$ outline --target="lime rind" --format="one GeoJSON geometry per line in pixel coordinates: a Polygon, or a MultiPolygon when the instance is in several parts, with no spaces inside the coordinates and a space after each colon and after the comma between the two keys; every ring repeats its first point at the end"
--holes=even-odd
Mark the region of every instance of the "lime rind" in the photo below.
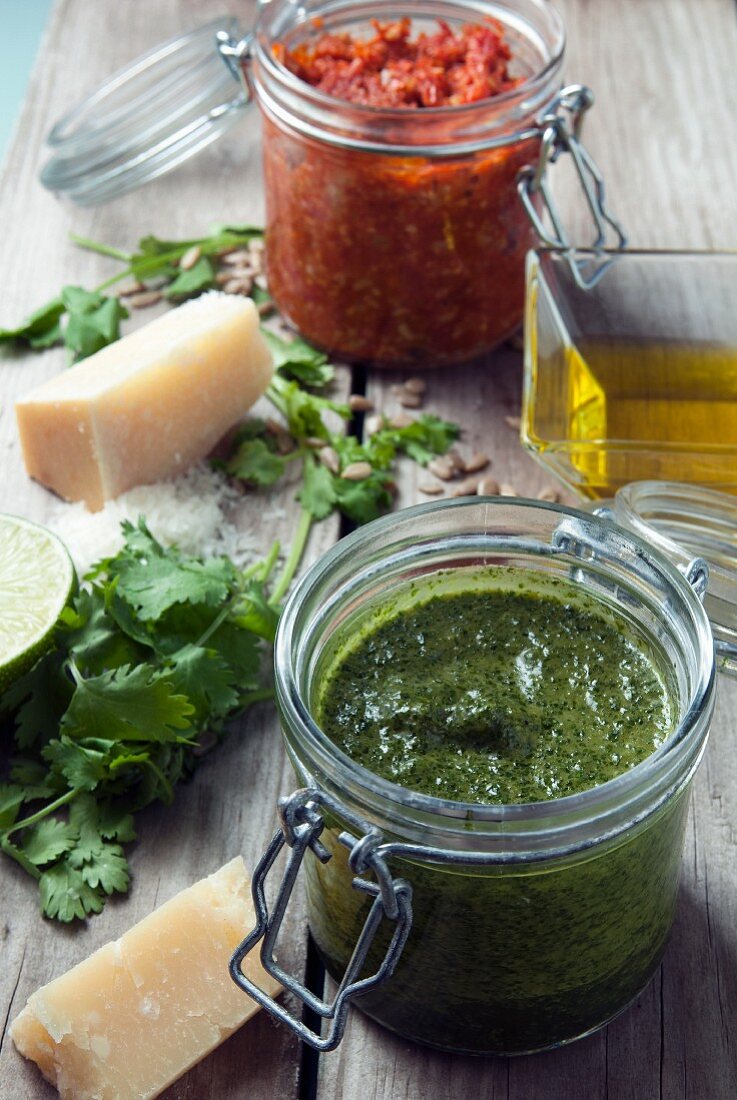
{"type": "Polygon", "coordinates": [[[50,644],[54,627],[74,588],[75,576],[73,564],[64,544],[51,531],[20,517],[0,514],[0,687],[5,687],[17,675],[31,665],[50,644]]]}

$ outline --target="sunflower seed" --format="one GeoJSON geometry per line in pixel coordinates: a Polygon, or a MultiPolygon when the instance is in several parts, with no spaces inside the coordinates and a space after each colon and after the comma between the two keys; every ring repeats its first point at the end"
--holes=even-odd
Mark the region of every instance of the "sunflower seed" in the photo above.
{"type": "Polygon", "coordinates": [[[137,281],[130,281],[122,285],[117,289],[116,293],[118,297],[128,297],[132,295],[140,293],[146,289],[143,283],[137,281]]]}
{"type": "Polygon", "coordinates": [[[373,402],[368,398],[363,395],[357,394],[351,394],[348,399],[348,404],[350,409],[355,412],[362,412],[371,411],[375,408],[373,402]]]}
{"type": "Polygon", "coordinates": [[[537,499],[541,501],[553,502],[554,503],[559,502],[560,498],[560,493],[554,488],[550,487],[544,489],[538,494],[537,499]]]}
{"type": "Polygon", "coordinates": [[[519,416],[508,415],[504,417],[505,421],[509,427],[515,429],[519,429],[521,425],[521,417],[519,416]]]}
{"type": "Polygon", "coordinates": [[[148,308],[158,303],[162,298],[161,292],[157,290],[149,290],[133,294],[128,297],[128,304],[134,309],[148,308]]]}
{"type": "Polygon", "coordinates": [[[485,469],[490,463],[489,456],[482,452],[474,452],[465,462],[464,466],[465,472],[470,473],[476,472],[485,469]]]}
{"type": "Polygon", "coordinates": [[[373,472],[371,465],[367,462],[356,462],[348,465],[343,471],[341,475],[343,479],[354,481],[361,481],[367,479],[373,472]]]}
{"type": "Polygon", "coordinates": [[[285,455],[294,449],[294,442],[288,430],[279,422],[271,418],[267,418],[265,425],[269,433],[274,436],[278,452],[285,455]]]}
{"type": "Polygon", "coordinates": [[[442,480],[447,481],[452,480],[455,474],[454,468],[447,460],[445,456],[433,459],[428,463],[427,470],[442,480]]]}
{"type": "Polygon", "coordinates": [[[413,417],[403,413],[399,413],[391,417],[388,422],[389,427],[398,430],[408,427],[415,422],[413,417]]]}
{"type": "Polygon", "coordinates": [[[255,273],[253,266],[248,264],[246,265],[239,265],[232,268],[230,272],[231,277],[244,279],[248,278],[252,279],[255,273]]]}
{"type": "Polygon", "coordinates": [[[228,266],[240,266],[250,263],[251,257],[248,251],[242,249],[238,249],[221,255],[221,259],[222,263],[228,266]]]}
{"type": "Polygon", "coordinates": [[[436,482],[423,481],[418,483],[417,487],[420,492],[426,495],[439,495],[443,493],[443,486],[436,482]]]}
{"type": "Polygon", "coordinates": [[[241,279],[232,278],[226,282],[223,288],[226,294],[234,295],[238,294],[247,296],[251,289],[251,284],[241,279]]]}
{"type": "Polygon", "coordinates": [[[180,269],[186,271],[194,267],[201,257],[202,254],[200,246],[194,245],[184,253],[179,262],[180,269]]]}
{"type": "Polygon", "coordinates": [[[415,394],[422,395],[426,392],[427,384],[424,379],[417,377],[413,377],[404,382],[404,388],[407,392],[415,394]]]}
{"type": "Polygon", "coordinates": [[[480,479],[477,486],[477,494],[480,496],[494,496],[499,495],[500,487],[498,482],[494,479],[488,476],[480,479]]]}
{"type": "Polygon", "coordinates": [[[366,418],[364,422],[364,430],[366,435],[372,435],[383,428],[384,424],[384,416],[377,414],[366,418]]]}
{"type": "Polygon", "coordinates": [[[319,460],[328,470],[337,475],[340,470],[340,461],[338,453],[333,447],[323,445],[318,453],[319,460]]]}
{"type": "Polygon", "coordinates": [[[423,403],[421,395],[404,390],[399,396],[399,404],[405,408],[420,408],[423,403]]]}
{"type": "Polygon", "coordinates": [[[441,459],[449,464],[454,472],[457,474],[465,472],[467,467],[459,452],[455,449],[451,449],[444,454],[441,459]]]}
{"type": "Polygon", "coordinates": [[[509,497],[518,497],[519,495],[515,487],[508,483],[502,482],[499,487],[499,495],[509,497]]]}
{"type": "Polygon", "coordinates": [[[469,495],[473,495],[477,493],[480,480],[479,478],[467,478],[456,485],[451,491],[451,497],[460,497],[469,495]]]}

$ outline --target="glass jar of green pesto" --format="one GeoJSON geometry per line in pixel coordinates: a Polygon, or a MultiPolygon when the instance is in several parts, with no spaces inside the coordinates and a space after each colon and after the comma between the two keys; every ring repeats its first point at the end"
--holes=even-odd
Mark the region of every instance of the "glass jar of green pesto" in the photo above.
{"type": "MultiPolygon", "coordinates": [[[[603,1025],[625,1007],[648,982],[663,954],[674,911],[690,783],[704,748],[714,703],[715,665],[711,628],[702,604],[707,570],[698,558],[675,565],[647,542],[608,519],[555,505],[498,497],[427,504],[378,520],[340,542],[307,572],[285,607],[276,643],[276,689],[287,748],[302,789],[281,804],[282,824],[253,879],[259,924],[234,955],[230,972],[238,984],[320,1050],[339,1043],[348,1001],[407,1039],[455,1052],[513,1054],[541,1050],[574,1040],[603,1025]],[[327,736],[325,692],[345,653],[362,654],[357,645],[426,607],[447,608],[447,660],[460,653],[457,610],[467,598],[478,599],[484,621],[477,635],[500,636],[514,622],[532,639],[537,629],[524,621],[524,600],[554,600],[570,616],[572,646],[587,615],[617,631],[659,676],[671,718],[659,744],[611,779],[607,770],[582,781],[583,789],[559,797],[554,785],[533,800],[458,799],[419,792],[359,763],[327,736]],[[279,968],[272,951],[287,899],[304,856],[310,932],[339,990],[330,1004],[311,993],[279,968]],[[323,1035],[311,1032],[242,976],[240,961],[262,939],[262,962],[328,1024],[323,1035]],[[285,877],[271,915],[267,912],[263,880],[283,846],[290,849],[285,877]]],[[[615,708],[624,743],[642,720],[642,697],[633,678],[615,708]]],[[[416,694],[429,699],[443,653],[414,668],[416,694]]],[[[606,653],[574,686],[569,711],[584,697],[611,660],[606,653]]],[[[386,655],[388,666],[407,667],[405,650],[395,638],[386,655]]],[[[358,675],[355,694],[365,693],[365,681],[358,675]]],[[[397,714],[406,704],[400,693],[395,696],[397,714]]],[[[351,708],[350,690],[337,705],[351,708]]]]}

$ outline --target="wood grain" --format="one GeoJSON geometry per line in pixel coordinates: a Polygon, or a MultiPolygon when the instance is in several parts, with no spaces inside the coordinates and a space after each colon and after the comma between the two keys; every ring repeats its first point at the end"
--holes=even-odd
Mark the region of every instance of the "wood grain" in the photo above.
{"type": "MultiPolygon", "coordinates": [[[[662,970],[629,1010],[601,1033],[556,1053],[514,1060],[461,1058],[412,1047],[354,1012],[342,1048],[319,1059],[317,1100],[441,1100],[469,1095],[487,1100],[721,1100],[737,1096],[737,1054],[732,1033],[737,1013],[737,779],[737,686],[721,678],[719,706],[705,760],[696,779],[676,922],[662,970]]],[[[729,136],[737,97],[737,21],[733,0],[558,0],[568,25],[567,79],[588,82],[598,94],[584,137],[607,177],[610,201],[639,247],[737,247],[734,193],[737,147],[729,136]]],[[[128,0],[57,0],[31,84],[20,128],[0,178],[0,218],[7,255],[0,322],[12,322],[69,282],[93,286],[112,271],[108,262],[73,249],[66,241],[69,230],[129,247],[146,231],[175,236],[199,232],[214,220],[262,221],[257,118],[246,118],[231,135],[170,176],[97,210],[80,210],[60,203],[37,184],[44,135],[55,118],[116,67],[160,40],[220,14],[221,0],[128,0]]],[[[249,713],[168,810],[152,807],[142,816],[140,841],[132,853],[134,889],[84,928],[52,927],[38,915],[33,885],[7,861],[0,865],[0,1015],[12,1019],[32,990],[116,935],[164,899],[241,851],[252,866],[274,826],[274,798],[292,785],[273,711],[265,706],[249,713]]],[[[504,348],[483,367],[430,376],[427,406],[464,426],[463,451],[484,450],[492,456],[491,475],[533,496],[551,481],[523,452],[504,417],[519,411],[520,355],[504,348]]],[[[167,1092],[167,1100],[236,1100],[311,1096],[309,1081],[299,1081],[299,1045],[262,1014],[167,1092]]],[[[0,508],[44,521],[56,505],[48,493],[27,481],[21,465],[12,410],[14,398],[63,366],[62,352],[3,361],[0,400],[0,508]]],[[[55,1094],[17,1054],[3,1031],[0,1046],[0,1098],[42,1100],[55,1094]]],[[[298,909],[282,954],[298,974],[305,960],[304,913],[298,909]]],[[[266,543],[279,532],[286,536],[294,517],[289,490],[278,500],[285,517],[267,530],[259,529],[260,503],[253,509],[253,528],[266,543]]],[[[369,374],[367,390],[380,408],[396,411],[392,374],[369,374]]],[[[587,229],[568,180],[556,185],[578,240],[587,229]]],[[[400,478],[398,505],[418,502],[417,471],[407,463],[400,478]]],[[[337,537],[335,525],[321,525],[310,551],[316,555],[337,537]]],[[[253,4],[236,9],[245,22],[253,4]]]]}
{"type": "MultiPolygon", "coordinates": [[[[153,5],[63,0],[54,7],[14,144],[5,163],[0,188],[0,220],[5,236],[5,256],[13,258],[4,280],[0,323],[10,323],[55,294],[66,282],[92,287],[117,270],[111,262],[76,249],[68,241],[69,231],[130,248],[148,231],[175,238],[201,234],[214,221],[263,223],[263,196],[260,184],[259,127],[255,113],[241,123],[223,144],[211,148],[175,174],[101,208],[82,210],[59,202],[37,183],[44,136],[55,118],[116,68],[158,42],[220,15],[222,3],[169,0],[153,5]]],[[[7,859],[0,865],[0,1009],[4,1025],[18,1013],[32,991],[123,931],[177,891],[210,873],[240,851],[252,868],[275,827],[275,799],[294,787],[273,708],[262,704],[236,723],[223,747],[204,761],[193,782],[178,790],[173,807],[151,807],[141,815],[138,843],[131,849],[132,889],[125,899],[112,902],[87,926],[59,927],[40,918],[35,884],[7,859]]],[[[166,1093],[167,1100],[295,1097],[298,1090],[299,1044],[262,1014],[166,1093]]],[[[27,478],[22,467],[13,413],[13,399],[65,366],[65,352],[56,350],[41,355],[3,359],[0,403],[1,509],[44,521],[60,506],[53,496],[27,478]]],[[[276,498],[253,499],[244,510],[243,522],[252,528],[254,542],[265,551],[276,537],[289,546],[294,513],[292,484],[276,498]]],[[[35,1068],[17,1055],[3,1027],[0,1049],[0,1098],[28,1100],[55,1095],[35,1068]]],[[[282,958],[301,975],[305,957],[306,924],[298,903],[289,935],[281,946],[282,958]]],[[[337,526],[329,522],[317,529],[309,554],[318,555],[337,538],[337,526]]],[[[131,317],[131,325],[143,324],[153,314],[142,310],[131,317]]],[[[254,5],[243,5],[239,14],[245,19],[254,5]]]]}
{"type": "MultiPolygon", "coordinates": [[[[735,921],[737,902],[737,768],[732,750],[737,738],[737,684],[721,677],[718,710],[704,764],[696,779],[676,920],[662,970],[631,1007],[603,1031],[558,1052],[512,1059],[471,1059],[412,1048],[355,1012],[342,1047],[320,1059],[318,1099],[361,1096],[367,1100],[430,1099],[470,1096],[491,1100],[731,1100],[737,1093],[737,1051],[730,1030],[737,1018],[737,937],[735,921]]],[[[564,79],[593,86],[597,97],[583,136],[604,174],[610,203],[636,247],[704,249],[737,247],[734,182],[737,177],[737,145],[725,139],[737,101],[737,8],[729,0],[557,0],[569,33],[564,79]]],[[[506,348],[493,355],[484,367],[428,375],[427,407],[463,424],[462,451],[485,450],[492,458],[491,475],[532,497],[550,481],[521,450],[504,417],[518,411],[522,357],[506,348]]],[[[591,232],[573,181],[561,165],[553,186],[574,241],[585,245],[591,232]]],[[[393,375],[374,373],[367,388],[379,409],[397,412],[393,375]]],[[[400,505],[427,500],[416,488],[423,475],[408,466],[398,488],[400,505]]]]}

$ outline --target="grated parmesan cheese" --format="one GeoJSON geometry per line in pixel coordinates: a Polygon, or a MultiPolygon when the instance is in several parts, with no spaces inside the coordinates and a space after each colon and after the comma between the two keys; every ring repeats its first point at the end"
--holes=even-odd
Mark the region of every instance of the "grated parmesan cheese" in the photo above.
{"type": "Polygon", "coordinates": [[[82,503],[60,505],[48,524],[67,546],[81,578],[94,563],[117,552],[124,545],[120,523],[126,519],[135,524],[142,515],[152,533],[164,546],[177,545],[184,554],[205,558],[225,554],[238,566],[242,566],[253,558],[257,548],[253,537],[237,523],[237,511],[243,497],[223,475],[204,464],[198,464],[179,478],[133,489],[106,503],[102,510],[90,514],[82,503]]]}

